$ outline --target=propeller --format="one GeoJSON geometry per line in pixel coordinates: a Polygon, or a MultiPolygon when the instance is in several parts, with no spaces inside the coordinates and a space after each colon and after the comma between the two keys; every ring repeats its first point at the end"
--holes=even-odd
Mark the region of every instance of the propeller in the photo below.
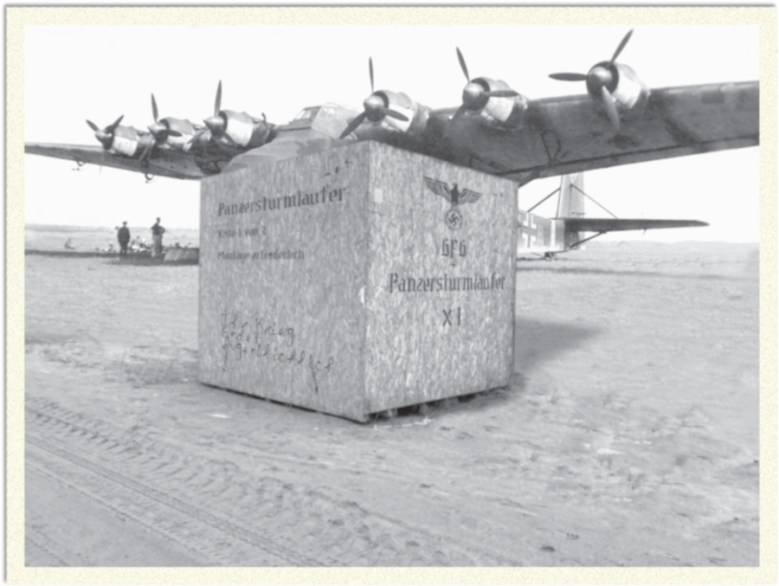
{"type": "Polygon", "coordinates": [[[632,28],[623,38],[614,53],[610,61],[606,61],[596,64],[587,74],[571,73],[562,73],[550,74],[550,78],[562,81],[585,81],[589,93],[601,101],[615,131],[619,131],[620,127],[619,116],[614,99],[611,93],[616,87],[618,76],[615,61],[627,44],[633,33],[632,28]]]}
{"type": "Polygon", "coordinates": [[[389,108],[389,102],[385,95],[374,91],[374,75],[372,62],[372,58],[369,58],[369,74],[371,86],[371,94],[363,103],[364,108],[363,112],[353,119],[342,133],[340,137],[342,139],[349,135],[367,119],[373,122],[378,122],[386,116],[403,121],[409,121],[406,116],[389,108]]]}
{"type": "Polygon", "coordinates": [[[204,120],[205,127],[196,132],[188,142],[191,144],[207,132],[210,132],[212,137],[219,139],[220,138],[226,139],[230,144],[235,145],[234,140],[226,132],[227,120],[220,115],[221,108],[222,83],[220,79],[218,86],[215,101],[214,110],[214,114],[204,120]]]}
{"type": "Polygon", "coordinates": [[[170,129],[169,126],[158,121],[158,110],[154,94],[151,95],[152,105],[152,109],[154,124],[147,127],[153,139],[146,146],[140,158],[142,163],[147,162],[154,147],[165,142],[169,136],[180,137],[181,133],[175,130],[170,129]]]}
{"type": "Polygon", "coordinates": [[[154,124],[148,126],[147,128],[154,138],[155,143],[163,143],[169,136],[180,137],[181,133],[175,130],[170,129],[169,126],[158,121],[158,110],[154,94],[151,95],[154,124]]]}
{"type": "Polygon", "coordinates": [[[470,78],[465,60],[459,48],[456,49],[459,63],[467,82],[462,94],[463,106],[466,108],[474,111],[479,110],[485,106],[489,98],[513,98],[520,94],[513,90],[491,90],[480,83],[474,82],[470,78]]]}
{"type": "Polygon", "coordinates": [[[115,131],[123,118],[123,114],[112,124],[101,130],[96,124],[88,120],[86,121],[89,126],[94,132],[96,137],[106,150],[110,148],[113,142],[115,131]]]}
{"type": "Polygon", "coordinates": [[[207,118],[204,122],[206,126],[211,132],[213,137],[220,138],[225,138],[230,144],[235,145],[234,141],[230,135],[226,133],[227,124],[227,120],[220,115],[221,109],[221,102],[222,86],[221,79],[218,85],[213,116],[207,118]]]}

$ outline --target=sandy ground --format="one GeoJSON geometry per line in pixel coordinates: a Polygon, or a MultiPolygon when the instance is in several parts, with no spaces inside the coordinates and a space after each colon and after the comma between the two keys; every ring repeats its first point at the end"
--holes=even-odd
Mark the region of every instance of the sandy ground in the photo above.
{"type": "Polygon", "coordinates": [[[26,256],[26,564],[36,566],[758,566],[758,262],[756,245],[644,244],[595,245],[554,262],[533,261],[517,263],[515,374],[510,387],[429,406],[418,412],[362,424],[200,385],[196,380],[198,267],[132,264],[103,259],[26,256]]]}

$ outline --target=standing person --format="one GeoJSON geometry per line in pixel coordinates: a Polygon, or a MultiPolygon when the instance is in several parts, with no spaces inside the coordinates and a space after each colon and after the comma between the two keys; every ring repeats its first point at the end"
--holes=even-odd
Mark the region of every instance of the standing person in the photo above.
{"type": "Polygon", "coordinates": [[[120,256],[126,256],[128,253],[128,245],[130,241],[131,237],[129,228],[127,228],[127,223],[125,220],[122,227],[118,229],[117,236],[118,242],[120,246],[120,256]]]}
{"type": "Polygon", "coordinates": [[[152,257],[162,256],[162,236],[166,230],[160,224],[160,218],[158,217],[156,222],[151,228],[153,239],[152,257]]]}

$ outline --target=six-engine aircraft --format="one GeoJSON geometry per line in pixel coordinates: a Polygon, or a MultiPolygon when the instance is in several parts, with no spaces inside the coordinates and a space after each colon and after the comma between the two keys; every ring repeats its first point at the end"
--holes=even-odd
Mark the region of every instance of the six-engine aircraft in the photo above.
{"type": "Polygon", "coordinates": [[[103,129],[88,121],[102,146],[26,143],[24,152],[118,168],[147,174],[184,179],[199,179],[257,161],[274,161],[319,151],[357,140],[374,140],[524,183],[536,179],[653,160],[759,145],[759,82],[724,83],[655,89],[648,88],[632,68],[616,61],[631,38],[632,30],[625,35],[609,60],[596,63],[587,73],[559,73],[549,76],[559,81],[584,82],[587,93],[579,96],[530,99],[496,78],[471,77],[460,49],[455,52],[466,81],[460,105],[436,110],[418,103],[403,93],[373,88],[373,62],[369,60],[371,94],[364,100],[362,113],[331,103],[305,109],[287,125],[275,125],[246,113],[221,109],[221,81],[218,86],[214,112],[201,126],[170,117],[158,120],[156,102],[152,96],[154,123],[144,132],[120,125],[122,117],[103,129]]]}

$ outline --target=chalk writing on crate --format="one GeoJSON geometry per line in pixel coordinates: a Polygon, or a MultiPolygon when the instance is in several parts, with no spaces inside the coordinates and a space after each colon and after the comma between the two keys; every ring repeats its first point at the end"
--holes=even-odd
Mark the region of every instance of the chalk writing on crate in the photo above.
{"type": "Polygon", "coordinates": [[[217,260],[222,261],[251,261],[266,260],[270,261],[275,260],[305,260],[305,254],[303,250],[282,250],[275,249],[271,250],[265,250],[249,252],[233,251],[218,251],[217,256],[217,260]]]}
{"type": "Polygon", "coordinates": [[[253,362],[273,362],[291,368],[307,369],[311,374],[314,392],[318,392],[321,376],[328,376],[335,362],[334,356],[323,357],[301,348],[294,327],[279,324],[271,317],[243,317],[234,311],[224,311],[221,315],[221,331],[223,359],[223,371],[229,369],[233,364],[246,361],[253,362]]]}
{"type": "Polygon", "coordinates": [[[221,229],[217,230],[217,236],[219,239],[241,237],[267,236],[267,226],[262,225],[249,228],[241,228],[221,229]]]}

